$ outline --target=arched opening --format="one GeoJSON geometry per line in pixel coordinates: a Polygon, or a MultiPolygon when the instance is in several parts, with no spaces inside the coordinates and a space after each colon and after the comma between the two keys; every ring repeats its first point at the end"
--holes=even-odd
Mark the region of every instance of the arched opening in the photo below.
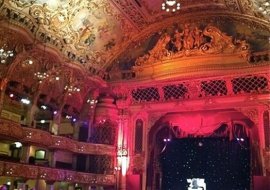
{"type": "Polygon", "coordinates": [[[166,147],[172,139],[228,139],[228,142],[233,142],[237,145],[239,149],[248,149],[248,155],[251,155],[251,167],[252,173],[257,174],[261,173],[261,162],[259,158],[259,151],[257,150],[255,140],[258,132],[254,128],[254,123],[239,111],[230,109],[226,110],[220,110],[188,112],[180,113],[168,113],[161,117],[152,127],[149,133],[148,140],[148,151],[147,174],[147,188],[155,190],[162,189],[162,172],[160,162],[160,158],[166,147]]]}

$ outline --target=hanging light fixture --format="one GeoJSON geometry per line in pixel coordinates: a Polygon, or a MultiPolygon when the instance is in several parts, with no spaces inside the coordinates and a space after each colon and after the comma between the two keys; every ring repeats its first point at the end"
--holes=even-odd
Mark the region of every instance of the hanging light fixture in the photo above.
{"type": "Polygon", "coordinates": [[[270,16],[270,4],[269,0],[258,0],[254,1],[255,4],[258,9],[263,15],[270,16]]]}
{"type": "Polygon", "coordinates": [[[4,43],[3,47],[0,48],[0,62],[1,64],[5,64],[7,63],[7,59],[14,56],[14,54],[13,50],[5,50],[7,49],[7,45],[5,44],[4,43]]]}
{"type": "Polygon", "coordinates": [[[176,0],[164,0],[163,4],[162,2],[162,6],[161,8],[167,12],[177,12],[175,11],[180,10],[180,3],[176,0]]]}
{"type": "Polygon", "coordinates": [[[69,95],[71,95],[71,94],[76,92],[80,92],[80,88],[76,86],[70,85],[66,85],[64,88],[64,90],[68,92],[69,95]]]}
{"type": "MultiPolygon", "coordinates": [[[[41,83],[42,83],[43,80],[49,77],[49,74],[45,71],[41,71],[43,72],[37,71],[39,72],[35,72],[34,75],[38,80],[40,84],[41,83]]],[[[45,50],[46,46],[44,44],[44,49],[42,59],[42,64],[44,64],[45,54],[45,50]]],[[[31,59],[32,62],[30,63],[34,63],[33,62],[31,59]]],[[[29,62],[28,60],[28,64],[30,64],[29,62]]]]}
{"type": "Polygon", "coordinates": [[[11,33],[9,25],[10,24],[8,21],[7,34],[6,32],[4,36],[3,37],[1,33],[1,37],[0,42],[1,42],[0,49],[0,64],[7,64],[8,59],[14,56],[14,52],[13,50],[9,50],[10,46],[9,48],[8,41],[12,39],[9,39],[9,35],[10,36],[14,35],[11,33]]]}

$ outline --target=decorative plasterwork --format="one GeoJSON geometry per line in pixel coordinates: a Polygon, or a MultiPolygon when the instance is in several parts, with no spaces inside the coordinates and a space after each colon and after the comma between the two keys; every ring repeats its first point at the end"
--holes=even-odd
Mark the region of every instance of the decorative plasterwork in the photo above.
{"type": "Polygon", "coordinates": [[[2,175],[12,177],[21,177],[27,179],[40,179],[48,181],[59,181],[74,182],[81,183],[86,184],[84,183],[95,185],[111,185],[115,184],[115,177],[112,175],[103,175],[88,173],[78,172],[66,170],[57,169],[51,168],[41,167],[30,165],[18,163],[4,162],[0,161],[0,175],[2,175]]]}
{"type": "Polygon", "coordinates": [[[12,0],[10,1],[2,1],[1,6],[1,16],[12,20],[26,28],[37,38],[46,43],[51,44],[67,56],[70,60],[79,62],[83,64],[87,63],[93,66],[99,67],[100,64],[103,64],[105,55],[107,53],[117,44],[128,38],[129,33],[127,32],[132,30],[132,26],[126,21],[119,11],[118,12],[108,0],[96,1],[81,1],[75,0],[53,1],[37,0],[33,1],[19,0],[12,0]]]}
{"type": "Polygon", "coordinates": [[[135,4],[134,1],[126,0],[113,0],[113,1],[119,8],[128,18],[130,20],[134,23],[136,27],[140,29],[144,28],[147,24],[146,18],[143,16],[142,12],[140,12],[138,5],[135,4]]]}
{"type": "Polygon", "coordinates": [[[127,41],[127,43],[121,45],[123,47],[120,51],[114,52],[108,61],[108,63],[113,62],[118,63],[119,59],[120,55],[130,49],[134,49],[142,44],[153,35],[154,35],[156,31],[165,31],[169,28],[167,27],[176,25],[181,26],[185,23],[192,25],[196,25],[199,26],[204,25],[208,23],[213,25],[220,26],[230,23],[235,23],[235,25],[244,26],[253,30],[261,31],[270,32],[269,22],[265,20],[260,19],[250,15],[245,15],[237,13],[220,12],[216,12],[208,12],[204,13],[200,12],[195,12],[192,14],[179,15],[177,16],[165,19],[157,23],[152,24],[147,28],[133,37],[131,43],[127,41]]]}
{"type": "Polygon", "coordinates": [[[241,52],[245,58],[248,53],[249,45],[245,41],[237,40],[233,41],[232,37],[228,36],[222,32],[214,26],[209,25],[202,30],[197,27],[190,27],[187,23],[184,28],[181,32],[176,29],[173,37],[166,33],[165,32],[157,42],[153,49],[149,51],[146,55],[138,58],[135,62],[136,66],[140,66],[149,64],[153,64],[158,61],[169,59],[173,59],[177,57],[185,57],[189,56],[209,54],[232,53],[237,53],[241,52]],[[168,49],[169,42],[171,45],[170,49],[168,49]],[[207,41],[207,37],[211,41],[207,41]]]}
{"type": "Polygon", "coordinates": [[[250,107],[246,108],[237,108],[237,110],[241,112],[251,120],[253,121],[255,125],[258,125],[259,119],[259,112],[257,108],[255,107],[250,107]]]}
{"type": "Polygon", "coordinates": [[[160,31],[175,23],[207,22],[218,21],[225,17],[248,25],[251,27],[263,28],[269,30],[269,23],[254,11],[253,3],[249,0],[210,0],[196,1],[184,0],[181,2],[182,8],[177,14],[163,14],[160,9],[160,4],[156,1],[139,1],[137,2],[129,0],[121,1],[116,0],[112,2],[107,0],[97,1],[80,1],[76,0],[54,1],[37,0],[33,1],[19,0],[20,1],[10,0],[0,1],[1,17],[6,18],[24,28],[36,38],[44,42],[48,45],[60,51],[71,61],[83,64],[90,73],[97,72],[96,69],[105,69],[97,74],[104,77],[104,72],[119,55],[132,44],[137,44],[146,39],[155,32],[160,31]]]}
{"type": "Polygon", "coordinates": [[[110,155],[114,155],[115,153],[115,147],[107,145],[79,142],[71,139],[59,136],[55,136],[45,131],[39,130],[32,128],[23,128],[17,123],[8,120],[2,119],[0,121],[0,134],[1,136],[5,136],[9,138],[14,138],[19,140],[24,143],[32,143],[41,145],[49,148],[58,149],[74,152],[74,153],[87,154],[103,155],[105,154],[110,155]]]}

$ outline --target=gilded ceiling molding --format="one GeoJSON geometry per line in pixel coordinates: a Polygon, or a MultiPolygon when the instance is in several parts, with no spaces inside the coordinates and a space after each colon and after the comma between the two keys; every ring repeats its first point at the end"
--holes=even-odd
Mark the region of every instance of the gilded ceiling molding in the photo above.
{"type": "Polygon", "coordinates": [[[138,7],[134,2],[135,1],[125,0],[113,0],[113,3],[119,8],[121,12],[126,15],[126,17],[137,27],[135,28],[143,29],[146,25],[147,27],[147,20],[144,16],[140,11],[138,7]]]}
{"type": "MultiPolygon", "coordinates": [[[[138,5],[133,1],[127,0],[123,1],[115,0],[114,2],[104,1],[80,1],[78,2],[72,1],[68,5],[66,1],[62,1],[57,4],[58,8],[45,2],[45,0],[38,1],[12,0],[8,1],[0,0],[0,16],[24,28],[37,39],[47,44],[46,45],[58,50],[72,65],[77,65],[87,69],[90,74],[102,78],[106,78],[106,68],[112,64],[112,62],[132,44],[136,44],[148,37],[155,32],[160,31],[176,23],[188,23],[195,22],[199,23],[206,22],[219,22],[219,20],[227,17],[233,20],[246,23],[252,27],[263,28],[269,31],[269,22],[258,17],[258,15],[252,11],[252,3],[248,0],[243,1],[235,0],[204,0],[204,4],[191,1],[183,0],[183,5],[187,5],[177,14],[170,15],[157,13],[157,15],[150,15],[145,8],[138,5]],[[119,10],[113,8],[117,6],[119,10]]],[[[155,3],[154,9],[161,9],[155,3]]]]}
{"type": "Polygon", "coordinates": [[[117,10],[113,8],[110,2],[104,0],[100,1],[68,1],[62,1],[54,4],[51,2],[46,2],[45,0],[37,1],[12,0],[10,1],[2,1],[1,14],[4,17],[15,22],[26,29],[38,39],[50,46],[54,46],[56,48],[67,58],[72,62],[76,62],[96,68],[105,61],[105,54],[111,50],[119,41],[129,38],[126,31],[135,30],[131,26],[117,10]],[[122,35],[116,35],[120,33],[122,35]]]}
{"type": "MultiPolygon", "coordinates": [[[[85,71],[85,66],[71,61],[64,57],[61,52],[60,53],[58,49],[46,43],[44,48],[44,44],[39,42],[28,32],[21,26],[16,22],[12,22],[12,24],[8,24],[5,20],[1,20],[0,25],[4,28],[1,28],[1,34],[11,34],[10,39],[8,36],[4,36],[5,40],[1,40],[1,43],[6,41],[8,42],[18,42],[16,43],[11,43],[11,48],[16,50],[16,54],[15,59],[17,63],[24,62],[28,59],[31,58],[36,61],[40,63],[45,63],[49,65],[51,64],[62,65],[63,68],[72,70],[76,71],[77,75],[81,77],[82,76],[88,79],[86,81],[92,81],[102,86],[107,86],[106,82],[100,77],[93,77],[94,73],[88,72],[85,71]]],[[[86,67],[87,70],[91,70],[91,67],[86,67]]],[[[15,64],[10,64],[13,65],[15,64]]]]}

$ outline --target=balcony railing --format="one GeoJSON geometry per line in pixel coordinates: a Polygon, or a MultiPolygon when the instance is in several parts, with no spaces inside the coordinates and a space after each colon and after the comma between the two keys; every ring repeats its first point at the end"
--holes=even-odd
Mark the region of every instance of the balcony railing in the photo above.
{"type": "Polygon", "coordinates": [[[0,136],[3,136],[12,139],[21,141],[22,143],[25,142],[29,143],[38,144],[49,148],[58,149],[69,151],[76,153],[84,154],[111,155],[115,155],[115,148],[114,146],[98,144],[90,143],[79,142],[65,137],[52,135],[51,133],[42,130],[31,128],[23,127],[19,124],[15,122],[8,120],[4,119],[0,119],[0,136]]]}
{"type": "Polygon", "coordinates": [[[65,170],[59,169],[49,168],[24,164],[7,162],[0,161],[0,176],[21,177],[27,179],[41,179],[51,181],[68,181],[66,182],[72,181],[70,182],[84,183],[96,185],[112,185],[115,183],[115,179],[114,175],[101,175],[79,172],[65,170]]]}
{"type": "Polygon", "coordinates": [[[270,79],[269,73],[260,73],[262,74],[243,75],[223,77],[204,78],[195,80],[182,81],[178,82],[169,82],[161,84],[147,85],[141,86],[135,85],[129,88],[131,99],[132,104],[139,104],[149,102],[162,102],[188,100],[199,99],[203,99],[211,97],[219,97],[217,96],[229,97],[242,95],[265,94],[270,94],[270,87],[269,83],[270,79]]]}

